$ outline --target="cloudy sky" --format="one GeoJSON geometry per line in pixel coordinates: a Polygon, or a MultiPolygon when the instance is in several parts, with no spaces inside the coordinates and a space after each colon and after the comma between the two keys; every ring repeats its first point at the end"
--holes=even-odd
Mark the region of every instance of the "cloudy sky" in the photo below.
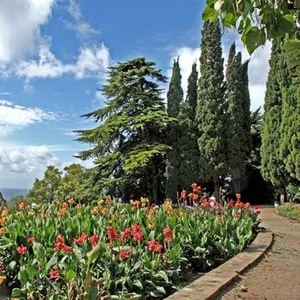
{"type": "MultiPolygon", "coordinates": [[[[200,53],[201,15],[204,0],[161,0],[143,1],[103,0],[99,1],[85,0],[0,0],[0,147],[0,188],[31,188],[34,178],[40,178],[48,165],[54,165],[60,168],[73,162],[80,162],[73,157],[75,153],[88,147],[75,141],[73,130],[89,128],[94,125],[79,116],[103,105],[103,97],[97,90],[103,85],[108,66],[142,55],[155,62],[165,75],[170,76],[173,59],[179,55],[184,87],[194,61],[198,61],[200,53]]],[[[255,109],[263,104],[265,85],[268,69],[270,46],[268,45],[254,53],[250,63],[250,90],[252,103],[251,108],[255,109]]],[[[237,40],[237,48],[242,51],[244,60],[249,57],[235,34],[226,32],[223,39],[225,57],[231,43],[237,40]]]]}

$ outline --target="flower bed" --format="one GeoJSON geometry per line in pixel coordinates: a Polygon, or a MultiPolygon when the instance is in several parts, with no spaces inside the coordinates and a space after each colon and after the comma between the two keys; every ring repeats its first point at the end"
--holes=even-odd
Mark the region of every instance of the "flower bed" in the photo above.
{"type": "Polygon", "coordinates": [[[141,197],[140,201],[133,201],[129,204],[115,203],[109,199],[91,203],[85,206],[73,203],[72,199],[68,202],[56,202],[51,204],[27,205],[21,204],[18,210],[3,209],[0,218],[0,256],[4,263],[8,285],[13,287],[12,296],[27,299],[124,299],[129,296],[144,299],[164,298],[179,289],[189,268],[199,271],[207,271],[221,264],[245,248],[252,235],[252,227],[256,214],[249,204],[233,203],[223,208],[218,205],[211,207],[205,201],[195,210],[184,207],[174,209],[171,202],[167,201],[160,207],[149,207],[147,199],[141,197]]]}

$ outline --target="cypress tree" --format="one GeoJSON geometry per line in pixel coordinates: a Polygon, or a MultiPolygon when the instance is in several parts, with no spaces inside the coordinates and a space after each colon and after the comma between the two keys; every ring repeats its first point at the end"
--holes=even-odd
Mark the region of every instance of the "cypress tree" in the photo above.
{"type": "Polygon", "coordinates": [[[160,88],[156,82],[165,82],[166,78],[162,75],[160,70],[154,69],[155,63],[147,61],[143,58],[137,58],[110,68],[109,69],[107,84],[101,90],[108,100],[105,107],[84,115],[87,118],[93,118],[97,124],[97,128],[76,131],[79,136],[78,141],[90,144],[92,148],[81,152],[76,156],[82,159],[95,158],[95,181],[105,189],[107,193],[127,201],[133,198],[148,196],[153,202],[158,203],[164,196],[162,192],[162,183],[164,182],[165,166],[164,162],[166,153],[169,149],[166,142],[167,125],[174,119],[168,117],[166,111],[160,88]]]}
{"type": "Polygon", "coordinates": [[[284,162],[280,153],[280,145],[282,137],[281,133],[282,119],[282,111],[283,105],[282,101],[283,97],[283,90],[290,84],[286,81],[289,77],[288,70],[283,58],[281,46],[281,42],[277,40],[273,40],[271,56],[269,64],[270,66],[266,89],[264,109],[262,132],[261,161],[261,171],[264,179],[271,182],[280,192],[280,198],[282,203],[284,202],[286,187],[289,181],[288,174],[285,168],[284,162]]]}
{"type": "Polygon", "coordinates": [[[198,88],[198,99],[196,115],[199,133],[198,144],[200,154],[199,165],[201,169],[201,176],[203,180],[208,181],[213,180],[215,187],[215,193],[218,199],[221,184],[224,178],[228,173],[228,169],[226,161],[226,141],[224,123],[225,109],[223,63],[221,41],[221,32],[219,22],[210,23],[205,21],[202,32],[200,64],[200,76],[198,88]]]}
{"type": "Polygon", "coordinates": [[[171,80],[170,79],[169,88],[167,94],[167,108],[168,116],[177,118],[180,111],[180,103],[182,102],[183,98],[183,90],[181,85],[181,81],[182,77],[180,72],[179,57],[175,61],[174,59],[173,66],[171,80]]]}
{"type": "MultiPolygon", "coordinates": [[[[169,144],[172,148],[168,155],[167,170],[166,189],[166,193],[167,197],[173,200],[178,199],[178,194],[182,188],[182,184],[179,171],[181,162],[181,149],[180,145],[181,137],[181,131],[180,124],[173,122],[169,127],[168,133],[169,144]]],[[[172,77],[171,78],[167,95],[167,108],[168,116],[171,117],[177,118],[180,112],[180,104],[183,99],[183,90],[181,86],[181,79],[182,77],[180,72],[179,57],[173,63],[172,77]]]]}
{"type": "MultiPolygon", "coordinates": [[[[300,93],[300,72],[299,74],[293,70],[289,69],[290,74],[291,76],[287,78],[282,78],[281,82],[285,83],[285,89],[283,86],[282,122],[281,127],[281,131],[282,137],[280,151],[281,156],[285,164],[287,170],[292,179],[292,184],[295,185],[300,186],[300,155],[299,151],[300,147],[300,125],[299,121],[300,109],[299,97],[300,93]]],[[[299,40],[300,36],[300,31],[296,29],[292,36],[299,40]]],[[[285,46],[282,47],[285,49],[285,46]]]]}
{"type": "Polygon", "coordinates": [[[179,171],[181,182],[182,188],[187,190],[193,182],[199,183],[199,150],[197,140],[198,136],[198,132],[197,123],[195,119],[197,102],[197,86],[198,76],[197,65],[195,62],[192,66],[192,69],[188,79],[187,94],[185,101],[181,104],[179,117],[178,117],[181,130],[180,148],[181,150],[181,162],[179,171]]]}
{"type": "Polygon", "coordinates": [[[227,127],[227,154],[228,164],[234,185],[235,192],[240,192],[241,190],[240,184],[241,179],[245,172],[246,161],[250,151],[250,147],[249,143],[250,137],[250,119],[249,96],[249,92],[246,85],[247,74],[243,73],[248,70],[242,65],[240,52],[235,55],[235,45],[233,44],[230,49],[226,73],[226,78],[228,109],[226,121],[227,127]]]}

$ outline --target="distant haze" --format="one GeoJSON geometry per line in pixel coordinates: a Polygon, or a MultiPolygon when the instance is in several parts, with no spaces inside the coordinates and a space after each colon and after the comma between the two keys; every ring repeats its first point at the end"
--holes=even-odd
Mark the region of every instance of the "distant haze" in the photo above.
{"type": "Polygon", "coordinates": [[[24,195],[25,196],[28,192],[30,190],[26,189],[12,189],[4,188],[0,188],[0,192],[1,192],[4,199],[8,201],[9,200],[13,197],[20,195],[24,195]]]}

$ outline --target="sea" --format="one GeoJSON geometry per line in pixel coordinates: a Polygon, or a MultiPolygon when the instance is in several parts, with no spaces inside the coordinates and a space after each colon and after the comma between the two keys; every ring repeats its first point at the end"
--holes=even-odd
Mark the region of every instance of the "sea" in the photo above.
{"type": "Polygon", "coordinates": [[[5,188],[0,188],[0,192],[1,192],[4,199],[8,201],[13,197],[20,195],[21,195],[25,196],[29,191],[29,189],[21,189],[5,188]]]}

